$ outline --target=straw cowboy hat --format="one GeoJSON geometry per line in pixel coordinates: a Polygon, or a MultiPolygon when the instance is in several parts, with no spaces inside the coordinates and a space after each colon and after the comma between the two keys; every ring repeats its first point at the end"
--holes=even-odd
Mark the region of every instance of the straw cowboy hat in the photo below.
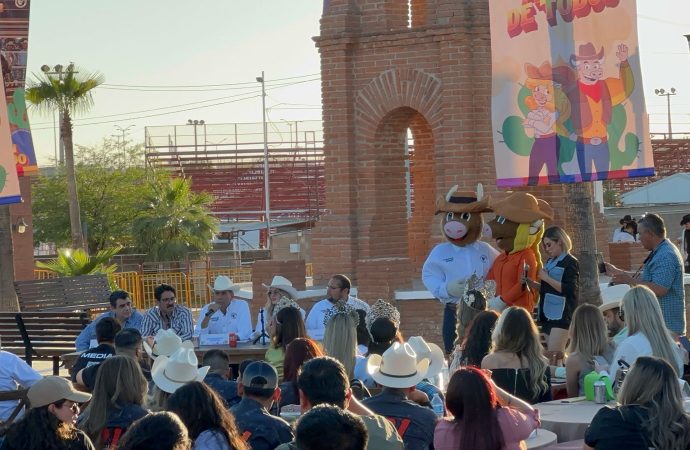
{"type": "Polygon", "coordinates": [[[624,296],[631,288],[628,284],[619,284],[617,285],[609,286],[601,290],[602,301],[602,305],[599,306],[599,308],[602,313],[614,308],[619,308],[622,300],[624,296]]]}
{"type": "Polygon", "coordinates": [[[444,353],[439,346],[433,343],[427,343],[421,336],[413,336],[407,341],[417,355],[417,362],[425,359],[429,359],[429,366],[427,370],[426,377],[429,378],[436,376],[442,371],[444,365],[445,359],[444,353]]]}
{"type": "Polygon", "coordinates": [[[206,366],[198,369],[198,361],[193,348],[182,347],[169,356],[161,356],[156,359],[151,370],[151,375],[154,382],[161,390],[169,393],[173,393],[180,387],[187,383],[194,381],[203,381],[210,367],[206,366]]]}
{"type": "Polygon", "coordinates": [[[279,289],[285,291],[289,295],[291,299],[296,300],[299,295],[297,290],[293,286],[291,282],[286,278],[282,276],[277,275],[273,277],[270,285],[262,284],[266,289],[274,288],[279,289]]]}
{"type": "Polygon", "coordinates": [[[232,279],[224,275],[218,275],[215,280],[213,286],[209,285],[208,286],[211,290],[215,292],[230,291],[234,294],[240,291],[241,287],[237,284],[233,283],[232,279]]]}
{"type": "Polygon", "coordinates": [[[528,78],[538,80],[552,80],[553,77],[551,64],[548,62],[544,62],[538,67],[530,63],[525,63],[525,71],[528,78]]]}
{"type": "Polygon", "coordinates": [[[523,192],[514,192],[504,199],[491,204],[491,207],[496,214],[504,217],[513,222],[524,224],[546,219],[550,220],[553,219],[553,210],[548,203],[543,200],[537,198],[531,194],[523,192]]]}
{"type": "Polygon", "coordinates": [[[578,54],[574,54],[570,56],[570,63],[574,66],[577,61],[590,60],[588,61],[597,60],[601,60],[604,56],[604,50],[602,46],[597,54],[594,44],[588,41],[588,43],[580,45],[578,49],[578,54]]]}
{"type": "Polygon", "coordinates": [[[158,356],[169,356],[183,345],[181,338],[171,329],[165,329],[167,330],[160,329],[154,338],[154,344],[151,348],[145,339],[143,345],[146,352],[150,357],[155,359],[158,356]]]}
{"type": "Polygon", "coordinates": [[[489,198],[483,198],[483,187],[479,183],[477,187],[477,192],[467,191],[458,191],[458,185],[453,186],[445,196],[439,196],[436,203],[436,214],[443,212],[461,213],[465,212],[474,213],[488,212],[492,210],[489,207],[489,198]]]}
{"type": "Polygon", "coordinates": [[[418,383],[426,376],[429,365],[429,359],[425,358],[418,361],[417,356],[410,344],[408,343],[401,344],[397,342],[381,355],[375,354],[370,355],[367,361],[367,371],[371,376],[375,382],[384,387],[399,388],[408,388],[414,386],[418,383]]]}

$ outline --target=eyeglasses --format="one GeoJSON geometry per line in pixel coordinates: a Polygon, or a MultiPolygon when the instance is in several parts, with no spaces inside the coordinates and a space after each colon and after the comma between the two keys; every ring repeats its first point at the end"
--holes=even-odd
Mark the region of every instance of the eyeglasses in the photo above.
{"type": "Polygon", "coordinates": [[[621,307],[618,312],[618,316],[621,321],[624,321],[625,317],[624,311],[621,307]]]}
{"type": "Polygon", "coordinates": [[[174,297],[162,298],[161,297],[160,302],[175,302],[176,298],[176,297],[172,296],[174,297]]]}
{"type": "Polygon", "coordinates": [[[73,412],[77,415],[79,413],[80,409],[78,404],[70,401],[65,400],[58,408],[62,408],[67,407],[73,412]]]}

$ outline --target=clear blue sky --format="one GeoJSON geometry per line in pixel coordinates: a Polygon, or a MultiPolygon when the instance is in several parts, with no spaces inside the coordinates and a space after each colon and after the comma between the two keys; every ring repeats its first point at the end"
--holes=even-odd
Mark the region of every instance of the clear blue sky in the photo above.
{"type": "MultiPolygon", "coordinates": [[[[41,65],[67,64],[71,61],[88,70],[102,72],[110,85],[164,86],[250,83],[245,85],[201,88],[196,92],[98,89],[95,95],[96,106],[88,115],[77,118],[74,138],[77,144],[93,144],[115,133],[115,124],[123,128],[134,125],[128,138],[142,143],[145,126],[183,124],[189,119],[202,119],[209,123],[261,122],[261,97],[236,100],[257,95],[261,86],[254,80],[264,69],[267,81],[292,77],[303,77],[288,81],[307,81],[300,84],[268,89],[267,105],[270,121],[320,119],[321,84],[316,79],[320,70],[319,54],[311,37],[318,35],[322,3],[318,0],[137,0],[102,1],[84,0],[31,0],[31,15],[28,72],[38,72],[41,65]],[[208,103],[233,102],[189,111],[170,113],[202,104],[145,112],[136,112],[220,98],[208,103]],[[167,114],[144,118],[137,117],[161,113],[167,114]]],[[[690,131],[690,53],[683,34],[690,34],[690,0],[638,0],[638,21],[644,83],[652,131],[664,131],[666,127],[666,99],[654,96],[654,89],[675,87],[679,94],[672,98],[674,131],[690,131]]],[[[39,165],[50,165],[54,153],[53,118],[29,113],[39,165]]]]}

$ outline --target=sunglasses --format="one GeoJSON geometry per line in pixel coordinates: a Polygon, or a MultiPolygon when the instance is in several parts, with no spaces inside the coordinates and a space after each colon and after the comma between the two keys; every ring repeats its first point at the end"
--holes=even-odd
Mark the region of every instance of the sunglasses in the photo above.
{"type": "Polygon", "coordinates": [[[621,307],[618,312],[618,316],[621,321],[623,321],[625,320],[625,316],[624,311],[621,307]]]}

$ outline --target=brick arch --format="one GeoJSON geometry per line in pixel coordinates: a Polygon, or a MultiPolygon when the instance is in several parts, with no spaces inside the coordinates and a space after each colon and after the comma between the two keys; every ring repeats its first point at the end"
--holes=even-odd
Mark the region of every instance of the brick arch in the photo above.
{"type": "Polygon", "coordinates": [[[441,103],[442,83],[438,77],[418,69],[407,68],[409,69],[390,69],[383,72],[373,79],[357,93],[355,100],[355,116],[358,132],[363,136],[373,136],[376,127],[383,119],[387,115],[398,108],[408,107],[417,111],[423,116],[433,129],[440,125],[441,117],[441,103]]]}

